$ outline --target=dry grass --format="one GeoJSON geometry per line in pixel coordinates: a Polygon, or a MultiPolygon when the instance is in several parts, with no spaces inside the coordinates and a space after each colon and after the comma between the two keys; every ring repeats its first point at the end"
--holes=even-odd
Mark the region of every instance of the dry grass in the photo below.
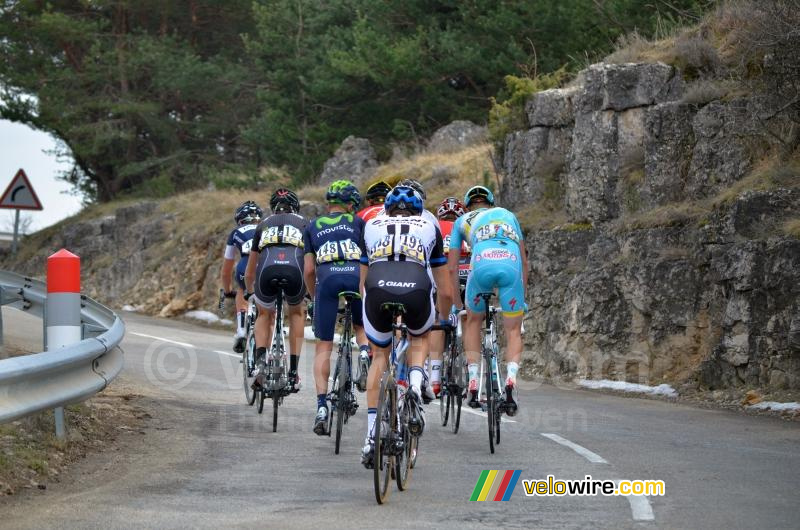
{"type": "Polygon", "coordinates": [[[665,204],[647,211],[635,213],[620,220],[617,230],[622,232],[635,229],[647,229],[661,227],[676,226],[699,221],[710,213],[711,209],[706,201],[687,202],[665,204]]]}
{"type": "MultiPolygon", "coordinates": [[[[456,152],[448,153],[423,152],[409,157],[397,157],[378,168],[372,179],[361,188],[365,188],[374,181],[383,180],[392,185],[404,178],[412,178],[421,182],[426,189],[428,209],[432,209],[442,200],[450,195],[461,198],[469,187],[479,184],[487,185],[497,193],[499,186],[491,160],[492,148],[490,144],[482,144],[456,152]]],[[[301,197],[305,198],[307,188],[303,188],[301,197]]]]}
{"type": "Polygon", "coordinates": [[[142,427],[150,416],[137,402],[137,396],[111,389],[107,389],[86,402],[66,408],[67,436],[63,441],[54,436],[53,415],[51,411],[43,412],[0,426],[0,497],[13,494],[22,489],[36,488],[45,489],[48,481],[56,479],[70,463],[86,457],[87,453],[113,449],[120,434],[143,434],[142,427]]]}
{"type": "Polygon", "coordinates": [[[800,239],[800,218],[796,218],[788,220],[784,223],[782,228],[784,233],[788,235],[797,239],[800,239]]]}
{"type": "Polygon", "coordinates": [[[766,191],[782,187],[792,188],[800,187],[800,158],[787,162],[781,161],[777,156],[771,156],[759,162],[749,174],[721,192],[709,202],[715,208],[731,204],[743,193],[747,191],[766,191]]]}

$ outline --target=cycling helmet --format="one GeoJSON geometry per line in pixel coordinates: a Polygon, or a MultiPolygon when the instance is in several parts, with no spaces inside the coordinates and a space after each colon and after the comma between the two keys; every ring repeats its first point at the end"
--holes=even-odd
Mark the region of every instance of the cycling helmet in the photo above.
{"type": "Polygon", "coordinates": [[[408,210],[414,215],[421,215],[424,205],[423,199],[418,191],[409,186],[398,185],[394,187],[386,197],[384,203],[384,208],[387,213],[391,213],[395,209],[408,210]]]}
{"type": "Polygon", "coordinates": [[[370,185],[367,189],[365,194],[365,198],[369,200],[383,199],[391,190],[391,187],[385,182],[381,180],[377,182],[370,185]]]}
{"type": "Polygon", "coordinates": [[[270,207],[274,213],[277,208],[278,204],[283,204],[288,205],[291,211],[295,213],[299,211],[300,205],[297,195],[292,191],[286,188],[278,188],[273,194],[270,200],[270,207]]]}
{"type": "Polygon", "coordinates": [[[494,206],[494,197],[491,191],[487,188],[483,186],[474,186],[469,189],[465,195],[464,202],[465,206],[468,207],[474,198],[480,197],[485,198],[489,205],[494,206]]]}
{"type": "Polygon", "coordinates": [[[421,197],[423,201],[427,198],[423,187],[421,183],[413,179],[402,179],[396,186],[401,186],[410,187],[417,191],[421,197]]]}
{"type": "Polygon", "coordinates": [[[243,203],[236,209],[234,217],[236,224],[239,225],[246,223],[250,224],[259,220],[263,213],[260,207],[254,201],[247,201],[243,203]]]}
{"type": "Polygon", "coordinates": [[[451,213],[458,217],[466,213],[466,209],[462,202],[454,197],[448,197],[441,202],[437,210],[437,217],[440,218],[451,213]]]}
{"type": "Polygon", "coordinates": [[[325,197],[329,203],[353,204],[354,208],[357,208],[361,201],[361,197],[356,187],[348,180],[337,180],[330,185],[325,197]]]}

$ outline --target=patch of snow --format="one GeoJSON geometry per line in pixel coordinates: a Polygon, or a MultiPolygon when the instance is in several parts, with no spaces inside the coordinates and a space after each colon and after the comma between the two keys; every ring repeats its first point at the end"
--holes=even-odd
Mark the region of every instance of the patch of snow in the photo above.
{"type": "Polygon", "coordinates": [[[193,310],[185,313],[184,316],[209,323],[216,323],[221,321],[220,317],[208,311],[200,310],[193,310]]]}
{"type": "Polygon", "coordinates": [[[592,389],[609,389],[619,391],[637,393],[641,393],[653,395],[662,395],[668,397],[677,397],[678,393],[669,385],[663,384],[654,387],[646,385],[625,382],[623,381],[601,380],[579,380],[578,383],[580,386],[592,389]]]}
{"type": "MultiPolygon", "coordinates": [[[[312,330],[311,326],[306,326],[304,329],[304,336],[305,340],[310,341],[315,341],[317,340],[312,330]]],[[[333,341],[335,345],[338,344],[341,339],[341,335],[335,332],[334,336],[333,341]]],[[[351,343],[355,348],[358,348],[357,342],[353,336],[351,343]]]]}
{"type": "Polygon", "coordinates": [[[132,305],[127,304],[122,306],[122,311],[131,312],[136,312],[137,310],[137,308],[132,305]]]}
{"type": "Polygon", "coordinates": [[[787,402],[785,403],[769,401],[765,401],[752,405],[747,408],[752,409],[760,410],[789,411],[800,411],[800,403],[796,402],[787,402]]]}
{"type": "Polygon", "coordinates": [[[232,320],[228,319],[221,319],[219,322],[224,325],[228,325],[231,326],[235,323],[232,320]]]}

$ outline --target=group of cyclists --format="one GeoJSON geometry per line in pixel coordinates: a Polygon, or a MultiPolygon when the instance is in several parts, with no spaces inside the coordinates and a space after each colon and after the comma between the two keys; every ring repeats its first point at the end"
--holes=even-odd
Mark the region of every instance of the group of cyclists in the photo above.
{"type": "Polygon", "coordinates": [[[262,384],[268,343],[274,324],[276,289],[281,288],[288,306],[290,362],[288,380],[292,393],[300,390],[298,363],[304,337],[304,299],[309,299],[306,309],[312,320],[316,340],[313,370],[317,398],[313,432],[325,435],[329,412],[326,400],[340,292],[358,292],[362,297],[353,301],[353,325],[359,349],[355,385],[367,398],[367,433],[360,461],[371,468],[375,444],[373,435],[381,376],[386,369],[393,331],[393,315],[383,309],[386,303],[402,304],[410,310],[403,316],[410,338],[406,361],[407,379],[417,432],[423,432],[425,419],[423,405],[440,395],[444,332],[430,330],[435,322],[457,326],[461,309],[467,309],[462,325],[464,349],[468,364],[468,405],[478,407],[480,336],[485,302],[480,293],[497,291],[507,341],[504,395],[506,413],[513,416],[518,409],[517,376],[522,348],[521,330],[528,266],[522,231],[512,212],[496,206],[493,194],[486,186],[472,186],[462,200],[450,196],[439,204],[435,215],[425,208],[426,195],[422,184],[412,179],[402,179],[394,187],[381,180],[369,186],[365,192],[366,206],[360,209],[362,197],[356,186],[346,179],[333,182],[326,192],[327,213],[310,220],[301,216],[298,196],[288,188],[277,189],[270,198],[271,215],[265,216],[257,204],[249,200],[237,208],[234,217],[236,225],[228,237],[221,274],[221,310],[226,297],[235,299],[237,329],[233,349],[238,353],[244,352],[247,300],[253,296],[258,310],[254,331],[257,369],[254,388],[262,384]],[[237,289],[231,289],[235,271],[237,289]]]}

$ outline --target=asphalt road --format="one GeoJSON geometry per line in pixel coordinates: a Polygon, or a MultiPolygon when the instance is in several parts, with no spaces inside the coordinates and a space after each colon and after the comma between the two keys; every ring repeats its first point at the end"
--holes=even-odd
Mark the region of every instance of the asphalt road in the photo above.
{"type": "Polygon", "coordinates": [[[363,407],[346,427],[341,455],[333,455],[333,439],[312,434],[315,400],[311,372],[312,348],[307,344],[301,364],[304,388],[283,403],[277,433],[271,433],[271,414],[259,415],[244,403],[239,360],[230,353],[230,334],[202,327],[126,314],[127,334],[123,344],[127,363],[120,384],[133,386],[149,400],[154,417],[140,442],[128,444],[125,451],[101,455],[79,465],[74,478],[49,485],[47,490],[0,501],[1,528],[165,528],[206,527],[463,528],[471,527],[568,528],[604,527],[627,528],[796,528],[800,526],[800,424],[771,417],[755,417],[731,412],[526,383],[521,386],[521,414],[503,425],[502,442],[493,455],[489,454],[485,418],[473,410],[464,414],[458,436],[438,425],[438,403],[428,406],[428,426],[422,439],[419,459],[408,492],[393,491],[388,505],[375,504],[371,474],[358,463],[366,420],[363,407]],[[666,495],[655,497],[526,497],[521,479],[546,479],[548,474],[560,479],[660,479],[666,483],[666,495]],[[483,469],[521,469],[520,481],[508,502],[468,502],[483,469]]]}

